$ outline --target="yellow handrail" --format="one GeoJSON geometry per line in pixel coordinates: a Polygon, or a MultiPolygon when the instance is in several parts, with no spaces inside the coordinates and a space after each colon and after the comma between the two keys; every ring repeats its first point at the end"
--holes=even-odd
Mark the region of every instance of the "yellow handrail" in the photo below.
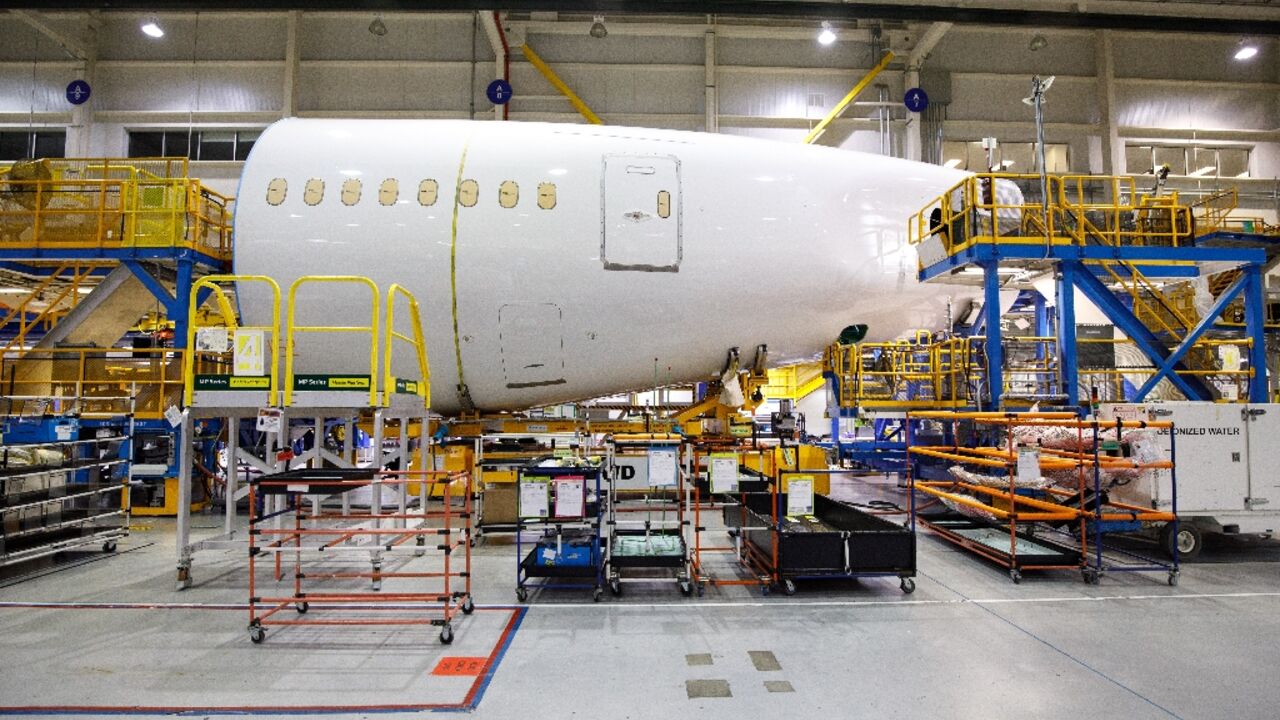
{"type": "Polygon", "coordinates": [[[225,274],[204,276],[191,286],[187,328],[187,351],[184,355],[183,364],[184,389],[183,396],[184,405],[190,406],[193,402],[195,375],[197,316],[200,308],[198,299],[201,289],[209,287],[225,327],[243,330],[260,330],[271,333],[269,343],[264,343],[264,353],[270,348],[268,404],[275,405],[277,398],[279,365],[277,355],[274,351],[278,344],[279,330],[280,287],[273,278],[261,275],[246,275],[225,274]],[[271,325],[251,326],[240,325],[230,301],[218,283],[265,283],[272,289],[271,325]]]}
{"type": "Polygon", "coordinates": [[[0,167],[0,196],[10,201],[0,208],[0,244],[7,249],[111,249],[141,246],[191,248],[225,260],[231,255],[231,204],[235,201],[202,185],[199,180],[185,177],[185,161],[130,160],[128,164],[106,160],[40,160],[34,171],[15,174],[18,166],[0,167]],[[160,174],[146,170],[146,165],[163,162],[160,174]],[[182,174],[174,177],[175,162],[182,174]]]}
{"type": "Polygon", "coordinates": [[[291,284],[288,294],[285,334],[286,343],[285,356],[285,373],[284,406],[292,405],[294,377],[295,332],[339,332],[370,333],[369,390],[369,406],[378,406],[377,386],[379,313],[381,294],[376,284],[367,277],[344,275],[326,276],[310,275],[300,277],[291,284]],[[310,283],[349,283],[365,285],[370,289],[372,295],[370,324],[366,326],[306,326],[295,324],[297,290],[302,286],[310,283]]]}
{"type": "Polygon", "coordinates": [[[413,294],[397,283],[391,285],[387,292],[386,331],[386,350],[384,356],[383,391],[384,405],[390,405],[390,397],[396,390],[396,381],[392,374],[392,358],[395,339],[402,340],[410,343],[415,349],[419,373],[416,394],[423,398],[425,408],[430,408],[430,376],[427,352],[422,329],[419,304],[413,294]],[[403,295],[408,301],[413,337],[402,334],[395,330],[394,318],[395,296],[403,295]]]}

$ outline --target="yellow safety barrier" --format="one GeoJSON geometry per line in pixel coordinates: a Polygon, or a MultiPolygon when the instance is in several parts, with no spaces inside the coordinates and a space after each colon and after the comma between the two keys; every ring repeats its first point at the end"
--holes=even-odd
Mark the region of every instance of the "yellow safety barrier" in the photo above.
{"type": "MultiPolygon", "coordinates": [[[[192,405],[197,377],[196,369],[197,355],[202,354],[196,350],[196,334],[201,310],[198,301],[201,290],[207,288],[212,292],[211,298],[221,318],[223,327],[235,331],[262,331],[264,335],[262,351],[268,380],[267,392],[268,404],[275,405],[279,386],[278,380],[279,364],[275,350],[280,336],[279,319],[280,298],[281,294],[279,286],[272,278],[260,275],[238,275],[228,274],[203,276],[193,284],[190,293],[187,338],[188,351],[185,355],[183,370],[184,385],[183,402],[187,406],[192,405]],[[252,283],[264,283],[271,289],[272,297],[269,325],[241,325],[230,300],[219,283],[234,283],[241,285],[252,283]]],[[[226,350],[219,352],[209,350],[209,354],[217,354],[225,372],[226,350]]]]}
{"type": "Polygon", "coordinates": [[[84,296],[80,288],[89,286],[84,284],[94,271],[110,264],[89,262],[85,263],[64,263],[56,268],[28,292],[27,296],[16,306],[8,309],[0,323],[0,327],[7,327],[12,320],[17,324],[18,329],[13,338],[0,349],[0,355],[8,355],[13,351],[23,351],[29,332],[38,329],[49,330],[67,313],[76,307],[84,296]]]}
{"type": "Polygon", "coordinates": [[[1025,244],[1141,246],[1179,246],[1190,240],[1193,234],[1192,209],[1180,203],[1177,194],[1150,196],[1136,192],[1132,178],[1119,176],[1048,175],[1049,205],[1036,202],[1011,203],[1000,200],[999,186],[1005,181],[1025,186],[1039,186],[1039,174],[978,173],[960,181],[909,219],[909,242],[916,245],[931,237],[940,237],[949,256],[979,243],[1000,244],[1025,244]]]}
{"type": "Polygon", "coordinates": [[[0,359],[0,373],[3,377],[7,394],[22,397],[38,397],[75,402],[83,417],[108,417],[129,412],[129,404],[120,399],[134,393],[134,413],[138,419],[157,419],[162,417],[164,410],[181,399],[183,387],[182,369],[187,352],[168,348],[147,348],[143,349],[66,349],[30,351],[21,357],[0,359]]]}
{"type": "Polygon", "coordinates": [[[370,338],[369,348],[368,397],[370,406],[378,406],[378,347],[380,292],[376,284],[367,277],[339,275],[333,276],[301,276],[291,284],[288,294],[286,330],[284,406],[292,405],[294,386],[294,370],[295,336],[297,332],[334,333],[368,333],[370,338]],[[296,324],[296,297],[299,287],[315,283],[343,283],[364,285],[369,288],[371,295],[371,320],[368,326],[305,326],[296,324]]]}
{"type": "Polygon", "coordinates": [[[428,358],[422,328],[419,304],[413,294],[398,284],[392,284],[387,291],[386,326],[386,350],[384,354],[383,393],[384,405],[390,405],[392,395],[399,390],[399,380],[393,376],[392,359],[396,339],[410,343],[415,351],[419,374],[412,391],[423,399],[424,407],[430,408],[430,376],[428,358]],[[409,336],[396,331],[394,319],[395,299],[398,295],[407,299],[413,336],[409,336]]]}
{"type": "Polygon", "coordinates": [[[971,404],[971,390],[978,386],[981,365],[975,345],[967,338],[949,338],[935,343],[923,336],[914,340],[850,345],[835,345],[828,348],[824,358],[824,366],[840,380],[838,403],[843,407],[862,407],[866,408],[963,407],[971,404]]]}
{"type": "Polygon", "coordinates": [[[192,249],[223,260],[231,259],[231,199],[186,176],[186,160],[164,159],[77,159],[73,160],[39,160],[0,167],[0,247],[7,249],[112,249],[136,247],[172,247],[192,249]]]}

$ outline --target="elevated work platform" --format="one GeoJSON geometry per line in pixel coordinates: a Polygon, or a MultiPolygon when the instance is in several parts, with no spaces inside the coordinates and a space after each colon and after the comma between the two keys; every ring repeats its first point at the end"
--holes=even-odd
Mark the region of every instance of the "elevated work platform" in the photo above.
{"type": "Polygon", "coordinates": [[[1039,334],[1057,340],[1054,357],[1046,357],[1046,370],[1055,370],[1067,405],[1076,406],[1081,397],[1074,297],[1077,291],[1086,296],[1145,357],[1153,371],[1127,400],[1142,400],[1165,380],[1185,399],[1264,401],[1268,394],[1265,357],[1265,307],[1262,276],[1280,232],[1256,219],[1233,218],[1229,193],[1189,206],[1176,195],[1145,195],[1136,191],[1132,178],[1114,177],[978,174],[963,180],[911,218],[908,239],[918,248],[920,281],[980,285],[984,290],[982,326],[986,390],[980,406],[989,409],[1004,407],[1006,356],[1001,334],[1000,291],[1033,288],[1047,280],[1055,283],[1052,323],[1057,332],[1039,334]],[[1202,312],[1177,305],[1170,291],[1191,280],[1208,284],[1230,272],[1202,312]],[[1223,315],[1234,302],[1239,311],[1239,323],[1224,322],[1223,315]],[[1025,196],[1043,195],[1041,203],[1026,202],[1025,196]],[[1219,349],[1226,343],[1237,349],[1226,353],[1219,349]],[[1244,385],[1243,394],[1230,391],[1244,385]]]}

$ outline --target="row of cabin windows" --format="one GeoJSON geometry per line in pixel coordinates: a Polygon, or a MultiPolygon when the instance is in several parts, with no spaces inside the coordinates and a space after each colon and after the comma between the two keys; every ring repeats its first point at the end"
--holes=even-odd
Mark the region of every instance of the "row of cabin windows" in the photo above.
{"type": "MultiPolygon", "coordinates": [[[[363,182],[355,177],[342,181],[339,198],[344,205],[353,206],[360,202],[363,190],[363,182]]],[[[426,179],[417,184],[417,203],[426,208],[435,205],[439,198],[439,183],[433,179],[426,179]]],[[[326,184],[321,178],[311,178],[305,182],[303,190],[303,202],[311,207],[323,202],[326,184]]],[[[384,206],[396,205],[400,196],[400,183],[396,178],[383,179],[378,188],[378,202],[384,206]]],[[[479,201],[479,186],[476,180],[466,179],[458,187],[458,203],[465,207],[474,207],[479,201]]],[[[498,200],[501,207],[509,209],[515,207],[519,200],[519,186],[515,181],[507,180],[499,185],[498,200]]],[[[288,190],[288,181],[283,178],[275,178],[268,183],[266,198],[269,205],[280,206],[285,201],[288,190]]],[[[556,206],[557,198],[556,184],[544,182],[537,185],[537,206],[544,210],[551,210],[556,206]]]]}

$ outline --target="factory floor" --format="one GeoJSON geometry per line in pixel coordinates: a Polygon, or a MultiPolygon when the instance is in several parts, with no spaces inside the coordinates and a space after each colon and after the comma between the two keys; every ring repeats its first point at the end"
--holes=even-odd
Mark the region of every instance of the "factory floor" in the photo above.
{"type": "MultiPolygon", "coordinates": [[[[1077,572],[1030,572],[1015,586],[1004,570],[920,530],[917,590],[906,596],[893,578],[801,584],[793,597],[744,586],[708,587],[704,597],[683,597],[673,583],[626,583],[621,596],[592,603],[589,590],[542,591],[523,604],[514,602],[515,549],[508,537],[488,536],[474,550],[475,613],[457,620],[453,645],[442,646],[435,628],[334,626],[274,627],[260,646],[248,640],[245,551],[208,551],[195,556],[193,587],[175,592],[175,534],[172,520],[134,517],[134,531],[115,554],[83,553],[0,571],[0,714],[78,715],[133,714],[395,717],[431,712],[468,713],[481,718],[800,718],[1274,718],[1280,701],[1275,648],[1280,646],[1280,541],[1219,539],[1169,587],[1164,573],[1106,575],[1099,585],[1085,585],[1077,572]]],[[[218,516],[198,515],[196,533],[211,534],[221,526],[218,516]]]]}

